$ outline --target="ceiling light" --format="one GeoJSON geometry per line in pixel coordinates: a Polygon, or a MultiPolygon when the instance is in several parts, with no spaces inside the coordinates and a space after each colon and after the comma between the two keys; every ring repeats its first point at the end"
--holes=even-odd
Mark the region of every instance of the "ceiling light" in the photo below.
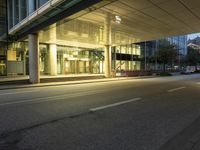
{"type": "Polygon", "coordinates": [[[115,18],[115,22],[119,24],[120,24],[122,20],[121,17],[116,15],[115,18]]]}

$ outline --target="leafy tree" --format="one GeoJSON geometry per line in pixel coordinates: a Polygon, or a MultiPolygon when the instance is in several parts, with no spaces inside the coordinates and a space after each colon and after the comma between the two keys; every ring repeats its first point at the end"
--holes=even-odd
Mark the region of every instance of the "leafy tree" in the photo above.
{"type": "Polygon", "coordinates": [[[167,41],[165,42],[163,42],[158,48],[157,56],[159,63],[160,61],[163,65],[163,70],[165,73],[166,65],[169,64],[170,64],[172,68],[174,60],[177,58],[178,54],[178,50],[175,45],[171,44],[167,41]]]}
{"type": "Polygon", "coordinates": [[[179,54],[177,47],[175,45],[171,45],[171,46],[169,50],[169,61],[171,62],[169,62],[171,65],[171,69],[173,66],[174,62],[177,58],[177,57],[179,54]]]}
{"type": "Polygon", "coordinates": [[[200,64],[200,53],[198,52],[199,51],[190,47],[188,47],[188,52],[186,58],[187,65],[194,66],[198,66],[196,65],[200,64]]]}

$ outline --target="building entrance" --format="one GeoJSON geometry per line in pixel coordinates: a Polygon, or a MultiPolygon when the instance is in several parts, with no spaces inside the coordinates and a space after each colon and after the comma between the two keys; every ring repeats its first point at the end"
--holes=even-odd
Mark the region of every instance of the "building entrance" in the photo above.
{"type": "Polygon", "coordinates": [[[91,66],[90,65],[90,61],[73,60],[72,60],[65,59],[64,65],[65,64],[64,70],[65,74],[78,74],[87,73],[91,73],[90,70],[91,66]]]}
{"type": "Polygon", "coordinates": [[[65,63],[64,70],[65,74],[75,74],[77,69],[76,65],[77,63],[77,61],[73,60],[67,60],[66,58],[65,63]]]}

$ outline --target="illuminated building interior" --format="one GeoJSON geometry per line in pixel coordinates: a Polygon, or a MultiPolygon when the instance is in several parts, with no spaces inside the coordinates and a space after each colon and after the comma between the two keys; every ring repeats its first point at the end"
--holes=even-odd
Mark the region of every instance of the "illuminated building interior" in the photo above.
{"type": "MultiPolygon", "coordinates": [[[[200,27],[194,24],[197,20],[193,18],[193,25],[189,25],[185,22],[189,13],[185,8],[181,9],[183,4],[178,2],[165,0],[160,1],[134,0],[136,1],[125,0],[91,1],[84,5],[84,0],[63,1],[59,0],[54,1],[50,0],[22,0],[14,1],[8,0],[8,23],[10,39],[7,50],[7,74],[21,74],[28,75],[32,74],[39,80],[38,70],[40,75],[57,75],[80,74],[105,74],[106,77],[109,77],[112,71],[133,71],[151,69],[158,69],[152,65],[148,59],[148,55],[155,54],[151,49],[147,53],[148,48],[144,48],[144,45],[138,43],[151,40],[157,40],[164,37],[170,37],[176,35],[183,35],[188,33],[197,32],[200,27]],[[70,15],[64,15],[73,10],[75,12],[70,15]],[[179,16],[181,12],[185,12],[185,15],[179,16]],[[39,48],[39,54],[35,53],[39,48]],[[39,47],[36,45],[39,40],[39,47]],[[34,71],[31,74],[30,70],[34,71]],[[39,62],[37,65],[35,62],[39,62]],[[61,14],[61,16],[56,15],[61,14]]],[[[192,9],[195,5],[188,4],[188,9],[192,9]]],[[[180,36],[178,42],[182,39],[180,36]]],[[[183,37],[185,41],[185,36],[181,36],[183,37]]]]}
{"type": "MultiPolygon", "coordinates": [[[[42,30],[39,32],[40,66],[40,71],[41,75],[57,75],[80,74],[104,74],[104,31],[104,19],[108,12],[100,13],[101,9],[94,12],[83,16],[77,19],[71,21],[63,20],[42,30]],[[51,68],[52,58],[50,50],[53,44],[56,52],[53,55],[57,55],[56,66],[54,69],[54,72],[56,68],[56,73],[52,73],[51,68]]],[[[140,46],[133,44],[135,40],[132,35],[125,32],[121,30],[121,21],[119,16],[112,16],[111,18],[112,26],[116,28],[112,28],[112,49],[111,47],[112,55],[112,70],[118,71],[129,70],[140,70],[140,57],[141,53],[140,46]]],[[[9,47],[9,57],[10,66],[14,66],[13,64],[18,63],[18,67],[14,69],[13,67],[9,68],[9,72],[13,72],[14,70],[20,74],[28,74],[28,64],[27,66],[28,58],[28,39],[23,40],[25,41],[12,43],[9,47]]]]}

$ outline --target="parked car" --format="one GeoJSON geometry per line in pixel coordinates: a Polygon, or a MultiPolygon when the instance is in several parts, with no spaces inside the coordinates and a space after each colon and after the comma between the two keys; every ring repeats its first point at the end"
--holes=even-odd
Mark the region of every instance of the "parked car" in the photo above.
{"type": "Polygon", "coordinates": [[[195,72],[196,68],[195,66],[186,66],[185,70],[184,68],[183,71],[180,73],[185,74],[190,74],[195,72]]]}

